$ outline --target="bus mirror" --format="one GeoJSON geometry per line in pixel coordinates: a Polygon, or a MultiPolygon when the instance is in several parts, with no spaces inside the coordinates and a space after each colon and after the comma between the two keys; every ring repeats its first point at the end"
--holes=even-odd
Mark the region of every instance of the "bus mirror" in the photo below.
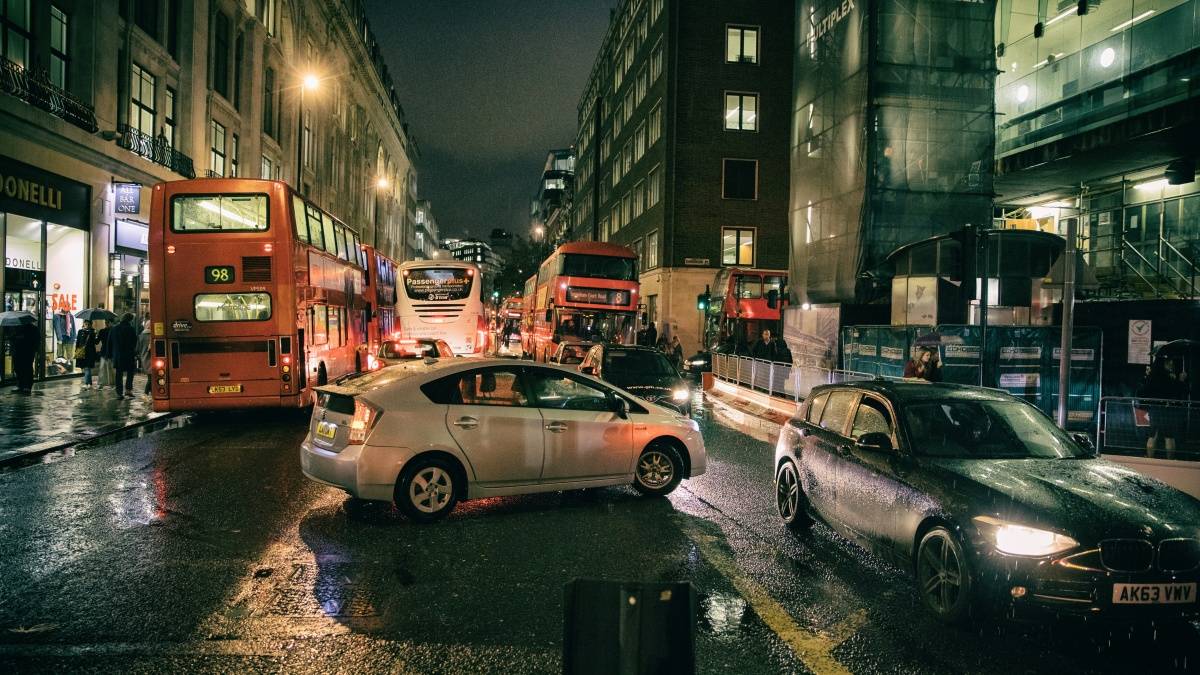
{"type": "Polygon", "coordinates": [[[553,310],[548,308],[545,312],[544,317],[545,322],[550,323],[553,319],[553,310]]]}
{"type": "Polygon", "coordinates": [[[767,299],[767,307],[771,309],[776,309],[779,304],[779,290],[772,289],[767,292],[766,301],[767,299]]]}

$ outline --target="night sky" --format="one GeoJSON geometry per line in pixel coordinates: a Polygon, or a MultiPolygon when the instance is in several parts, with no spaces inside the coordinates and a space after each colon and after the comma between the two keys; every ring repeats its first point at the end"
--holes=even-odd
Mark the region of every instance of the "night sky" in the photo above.
{"type": "Polygon", "coordinates": [[[419,194],[431,202],[443,237],[467,234],[486,237],[495,226],[520,234],[528,233],[528,204],[535,194],[547,150],[572,145],[576,130],[578,102],[616,0],[366,0],[368,17],[388,64],[410,127],[420,147],[419,194]]]}

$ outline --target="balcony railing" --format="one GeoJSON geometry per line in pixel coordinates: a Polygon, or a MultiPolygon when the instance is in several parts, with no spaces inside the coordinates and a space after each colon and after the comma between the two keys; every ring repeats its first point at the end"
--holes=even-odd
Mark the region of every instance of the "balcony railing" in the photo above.
{"type": "Polygon", "coordinates": [[[151,161],[166,167],[187,179],[195,178],[195,173],[192,158],[172,147],[166,137],[162,136],[155,138],[127,125],[120,125],[118,129],[119,135],[117,142],[119,146],[135,153],[151,161]]]}
{"type": "Polygon", "coordinates": [[[90,133],[95,133],[98,129],[93,107],[72,94],[51,83],[48,74],[44,71],[32,71],[5,58],[0,58],[0,90],[54,115],[90,133]]]}

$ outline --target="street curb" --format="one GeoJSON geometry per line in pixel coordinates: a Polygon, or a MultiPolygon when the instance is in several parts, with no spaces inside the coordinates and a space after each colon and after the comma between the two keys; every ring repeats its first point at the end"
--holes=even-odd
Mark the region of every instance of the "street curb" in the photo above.
{"type": "Polygon", "coordinates": [[[169,412],[162,415],[90,436],[74,439],[69,441],[41,447],[37,447],[0,460],[0,469],[4,469],[14,465],[24,464],[33,459],[55,452],[64,450],[68,448],[84,445],[132,430],[161,424],[165,426],[182,414],[178,412],[169,412]]]}

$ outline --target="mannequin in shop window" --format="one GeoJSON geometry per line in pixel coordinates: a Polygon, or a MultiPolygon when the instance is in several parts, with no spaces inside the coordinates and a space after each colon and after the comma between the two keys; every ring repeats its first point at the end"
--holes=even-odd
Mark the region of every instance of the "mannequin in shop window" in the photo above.
{"type": "Polygon", "coordinates": [[[73,371],[73,352],[76,339],[76,326],[74,317],[66,309],[59,309],[52,315],[52,325],[54,340],[54,352],[55,356],[54,363],[60,366],[59,370],[65,372],[73,371]]]}

